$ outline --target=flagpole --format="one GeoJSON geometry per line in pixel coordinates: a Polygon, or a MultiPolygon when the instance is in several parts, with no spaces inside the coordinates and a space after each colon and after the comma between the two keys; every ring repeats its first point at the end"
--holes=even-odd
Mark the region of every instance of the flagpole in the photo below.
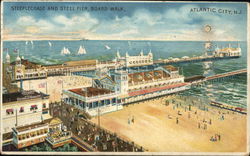
{"type": "Polygon", "coordinates": [[[47,91],[48,91],[47,84],[47,80],[46,83],[46,94],[48,94],[47,91]]]}

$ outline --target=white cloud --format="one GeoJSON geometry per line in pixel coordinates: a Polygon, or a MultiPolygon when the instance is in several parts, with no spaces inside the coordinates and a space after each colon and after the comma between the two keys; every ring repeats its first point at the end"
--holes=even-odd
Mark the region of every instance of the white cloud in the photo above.
{"type": "Polygon", "coordinates": [[[239,25],[232,20],[236,17],[228,16],[221,16],[221,14],[209,13],[200,13],[198,12],[190,13],[190,8],[197,8],[200,6],[194,5],[185,5],[179,8],[172,8],[166,9],[163,13],[151,12],[145,9],[138,9],[130,16],[115,16],[115,18],[106,20],[95,17],[88,12],[85,12],[81,14],[75,15],[69,17],[64,15],[56,15],[47,19],[36,19],[31,16],[20,16],[16,23],[9,26],[8,33],[18,34],[22,34],[25,29],[27,34],[47,35],[56,35],[62,37],[80,38],[85,37],[91,39],[144,39],[167,40],[221,40],[232,39],[239,40],[242,38],[242,34],[238,33],[239,25]],[[207,34],[202,31],[203,25],[210,24],[214,30],[209,34],[207,34]]]}
{"type": "Polygon", "coordinates": [[[60,25],[62,25],[61,29],[63,29],[65,31],[73,30],[76,31],[83,30],[87,30],[94,26],[94,25],[98,24],[99,20],[93,17],[92,18],[90,14],[86,12],[87,13],[79,14],[81,15],[76,15],[71,17],[67,17],[62,15],[56,16],[52,19],[52,21],[60,25]]]}

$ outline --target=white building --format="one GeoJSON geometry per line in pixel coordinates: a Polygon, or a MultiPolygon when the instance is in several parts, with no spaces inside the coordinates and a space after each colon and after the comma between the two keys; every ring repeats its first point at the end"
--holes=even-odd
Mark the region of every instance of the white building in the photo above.
{"type": "Polygon", "coordinates": [[[150,52],[146,55],[143,54],[143,52],[142,50],[138,56],[130,56],[126,51],[125,57],[121,57],[119,52],[117,52],[117,54],[116,59],[118,63],[119,61],[119,64],[122,64],[126,66],[126,67],[143,66],[148,65],[152,65],[153,63],[153,55],[151,51],[150,49],[150,52]]]}
{"type": "Polygon", "coordinates": [[[63,90],[63,99],[66,104],[72,105],[77,108],[85,111],[91,115],[92,116],[97,116],[97,115],[119,110],[123,108],[121,104],[121,100],[118,99],[118,93],[111,90],[106,89],[102,88],[86,87],[88,88],[80,88],[65,90],[63,90]]]}
{"type": "Polygon", "coordinates": [[[38,122],[39,122],[44,119],[50,118],[49,111],[49,96],[42,93],[39,93],[32,90],[28,91],[25,91],[13,93],[5,94],[3,94],[3,101],[1,113],[2,115],[2,124],[3,122],[1,129],[3,133],[7,133],[12,131],[12,127],[13,128],[17,126],[22,126],[33,123],[38,122]]]}
{"type": "Polygon", "coordinates": [[[235,48],[231,47],[231,44],[229,44],[228,47],[224,48],[221,49],[217,47],[214,52],[214,56],[224,57],[227,56],[231,57],[235,56],[238,57],[236,56],[241,56],[241,49],[239,45],[237,46],[239,47],[235,48]]]}

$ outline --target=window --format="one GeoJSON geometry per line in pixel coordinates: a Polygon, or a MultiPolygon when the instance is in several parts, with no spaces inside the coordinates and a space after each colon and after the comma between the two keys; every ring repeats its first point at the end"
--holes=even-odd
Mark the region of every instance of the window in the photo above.
{"type": "Polygon", "coordinates": [[[46,103],[43,103],[43,104],[42,108],[46,108],[46,103]]]}
{"type": "Polygon", "coordinates": [[[14,110],[12,109],[7,109],[6,111],[7,115],[11,115],[14,114],[14,110]]]}
{"type": "Polygon", "coordinates": [[[19,111],[20,113],[24,112],[24,107],[21,107],[19,111]]]}
{"type": "Polygon", "coordinates": [[[30,110],[30,111],[35,110],[37,110],[37,108],[38,110],[37,105],[31,105],[30,110]]]}

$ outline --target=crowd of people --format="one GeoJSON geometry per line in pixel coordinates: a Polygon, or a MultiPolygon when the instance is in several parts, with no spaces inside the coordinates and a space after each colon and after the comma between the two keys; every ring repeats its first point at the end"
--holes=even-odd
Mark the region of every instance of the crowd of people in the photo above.
{"type": "Polygon", "coordinates": [[[137,145],[133,142],[127,141],[121,138],[116,134],[106,130],[91,122],[85,119],[80,117],[80,113],[84,115],[84,112],[80,112],[79,110],[72,107],[68,105],[62,104],[59,109],[59,105],[57,103],[56,107],[53,107],[52,114],[53,116],[58,117],[60,118],[70,131],[89,145],[96,151],[105,151],[124,152],[128,151],[133,152],[141,152],[146,150],[142,147],[137,145]],[[58,110],[62,108],[63,108],[60,112],[60,114],[58,110]]]}

